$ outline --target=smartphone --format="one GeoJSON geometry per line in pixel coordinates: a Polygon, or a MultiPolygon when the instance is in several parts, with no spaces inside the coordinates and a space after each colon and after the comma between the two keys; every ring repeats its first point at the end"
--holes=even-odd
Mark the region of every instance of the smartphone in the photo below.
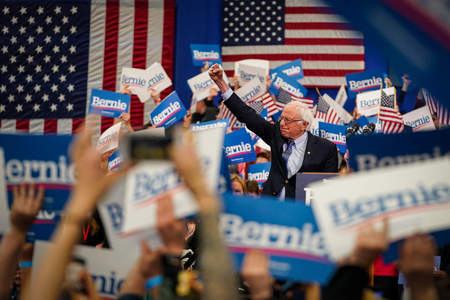
{"type": "Polygon", "coordinates": [[[125,136],[123,144],[123,152],[125,157],[133,161],[142,160],[169,160],[169,148],[172,142],[172,137],[171,130],[164,130],[164,128],[155,128],[152,129],[135,132],[125,136]]]}

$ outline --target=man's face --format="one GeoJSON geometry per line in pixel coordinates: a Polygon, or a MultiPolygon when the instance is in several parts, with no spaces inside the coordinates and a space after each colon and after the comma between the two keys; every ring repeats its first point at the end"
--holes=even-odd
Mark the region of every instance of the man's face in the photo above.
{"type": "Polygon", "coordinates": [[[283,137],[290,139],[295,139],[299,137],[306,131],[309,122],[303,121],[299,122],[300,119],[296,109],[294,107],[287,105],[284,109],[281,115],[280,120],[280,131],[283,137]]]}

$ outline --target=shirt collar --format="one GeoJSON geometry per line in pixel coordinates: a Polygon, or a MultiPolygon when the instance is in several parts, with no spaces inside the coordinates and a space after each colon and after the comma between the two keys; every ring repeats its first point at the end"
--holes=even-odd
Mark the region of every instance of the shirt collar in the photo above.
{"type": "Polygon", "coordinates": [[[306,143],[307,137],[307,131],[305,131],[304,134],[301,135],[301,136],[294,140],[296,146],[303,144],[305,141],[306,143]]]}

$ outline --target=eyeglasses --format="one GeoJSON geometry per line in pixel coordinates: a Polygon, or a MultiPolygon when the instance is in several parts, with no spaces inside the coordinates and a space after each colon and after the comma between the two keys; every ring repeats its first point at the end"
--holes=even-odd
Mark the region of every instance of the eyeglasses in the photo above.
{"type": "Polygon", "coordinates": [[[284,120],[286,124],[293,123],[291,122],[302,121],[302,122],[305,121],[300,119],[294,120],[296,119],[291,119],[281,116],[279,120],[280,122],[284,120]]]}

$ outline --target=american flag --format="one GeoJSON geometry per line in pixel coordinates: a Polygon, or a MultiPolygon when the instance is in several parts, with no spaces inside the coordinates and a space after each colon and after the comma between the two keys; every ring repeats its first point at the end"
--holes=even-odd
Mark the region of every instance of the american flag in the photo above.
{"type": "Polygon", "coordinates": [[[428,90],[424,89],[422,89],[422,93],[426,103],[432,115],[435,114],[438,119],[440,124],[446,125],[450,125],[450,114],[448,110],[441,104],[430,94],[428,90]]]}
{"type": "Polygon", "coordinates": [[[264,109],[265,107],[267,110],[267,116],[270,117],[278,112],[278,109],[273,100],[272,96],[268,91],[261,96],[255,99],[255,101],[259,100],[260,102],[261,100],[264,105],[264,109]]]}
{"type": "MultiPolygon", "coordinates": [[[[3,1],[0,5],[0,118],[0,131],[5,132],[21,132],[71,134],[85,118],[91,88],[118,91],[122,67],[134,67],[144,69],[156,61],[161,62],[170,77],[172,72],[175,2],[171,0],[97,0],[91,1],[3,1]]],[[[133,127],[141,127],[149,118],[150,104],[143,104],[133,95],[131,106],[131,122],[133,127]]],[[[113,119],[104,117],[94,117],[95,132],[100,133],[113,124],[113,119]]]]}
{"type": "MultiPolygon", "coordinates": [[[[217,118],[220,119],[229,119],[228,128],[232,129],[233,130],[239,129],[244,127],[244,124],[240,123],[231,111],[227,108],[223,102],[222,102],[219,107],[219,112],[217,118]]],[[[265,109],[265,105],[261,99],[264,95],[261,96],[253,99],[251,99],[245,103],[257,112],[255,113],[261,114],[261,112],[265,109]]]]}
{"type": "Polygon", "coordinates": [[[332,124],[340,124],[341,120],[340,118],[334,109],[320,96],[319,96],[316,108],[315,117],[315,118],[323,121],[324,122],[332,124]]]}
{"type": "Polygon", "coordinates": [[[292,96],[291,95],[291,99],[295,101],[298,101],[304,104],[311,110],[313,109],[314,103],[313,105],[314,101],[315,100],[308,98],[303,98],[292,96]]]}
{"type": "Polygon", "coordinates": [[[362,34],[351,29],[348,22],[340,16],[335,14],[330,7],[320,0],[224,0],[223,9],[222,58],[224,68],[228,76],[233,76],[234,62],[246,59],[264,59],[270,61],[270,67],[274,68],[293,60],[301,58],[305,77],[299,81],[306,87],[338,87],[345,83],[345,74],[364,71],[364,46],[362,34]]]}
{"type": "Polygon", "coordinates": [[[262,101],[255,99],[247,102],[248,107],[249,106],[256,111],[257,114],[261,114],[264,109],[264,105],[262,101]]]}
{"type": "Polygon", "coordinates": [[[387,134],[392,133],[398,133],[403,132],[405,128],[402,116],[398,111],[395,106],[395,94],[393,95],[387,96],[385,92],[382,89],[381,93],[380,110],[379,115],[379,119],[381,122],[382,128],[382,132],[387,134]]]}
{"type": "Polygon", "coordinates": [[[280,87],[279,92],[276,98],[276,105],[279,110],[283,110],[284,106],[289,103],[292,99],[290,94],[285,90],[282,87],[281,89],[280,87]]]}

